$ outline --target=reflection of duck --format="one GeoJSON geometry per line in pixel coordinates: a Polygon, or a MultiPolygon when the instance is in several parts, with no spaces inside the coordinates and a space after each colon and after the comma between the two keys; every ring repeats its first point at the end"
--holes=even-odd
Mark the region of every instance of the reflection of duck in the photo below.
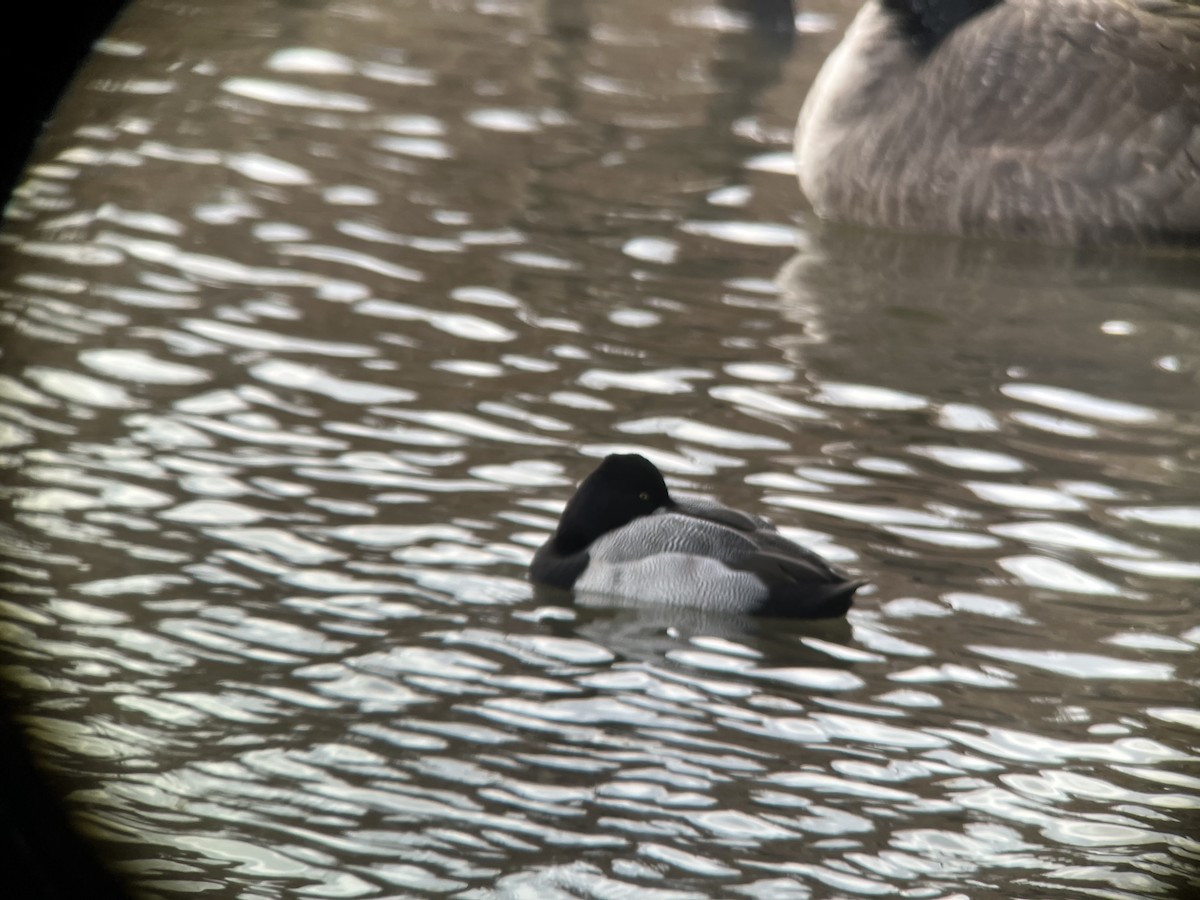
{"type": "Polygon", "coordinates": [[[1200,4],[1188,0],[868,0],[814,82],[800,115],[795,148],[801,185],[819,216],[907,231],[1040,239],[1066,243],[1155,241],[1200,242],[1200,4]]]}
{"type": "Polygon", "coordinates": [[[846,612],[860,583],[845,579],[817,555],[784,538],[766,520],[711,502],[673,500],[658,469],[641,455],[610,455],[584,480],[565,508],[556,530],[533,558],[530,577],[537,584],[717,612],[815,618],[841,616],[846,612]]]}
{"type": "Polygon", "coordinates": [[[580,595],[577,599],[574,618],[561,620],[550,617],[545,620],[546,627],[561,637],[579,637],[609,649],[623,659],[662,664],[672,657],[678,662],[687,662],[677,654],[695,649],[694,638],[718,638],[740,647],[740,653],[732,648],[708,643],[704,649],[716,653],[732,650],[723,662],[713,661],[725,673],[743,672],[754,677],[758,670],[788,667],[846,671],[854,669],[853,661],[820,649],[831,644],[856,647],[852,626],[846,617],[815,619],[773,619],[643,603],[620,605],[594,595],[580,595]]]}

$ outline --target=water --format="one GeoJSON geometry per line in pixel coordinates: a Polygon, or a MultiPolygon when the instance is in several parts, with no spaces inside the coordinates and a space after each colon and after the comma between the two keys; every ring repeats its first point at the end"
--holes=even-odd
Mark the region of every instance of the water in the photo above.
{"type": "Polygon", "coordinates": [[[818,225],[803,210],[787,150],[803,90],[852,13],[852,4],[805,7],[793,42],[737,7],[692,2],[216,3],[133,4],[74,86],[8,214],[0,279],[6,308],[0,434],[5,461],[3,673],[37,748],[74,789],[68,801],[95,842],[143,897],[1036,897],[1183,898],[1200,886],[1198,678],[1200,266],[1194,258],[906,239],[818,225]],[[844,623],[741,622],[533,594],[523,570],[579,477],[617,448],[651,456],[678,492],[713,496],[758,513],[870,583],[844,623]]]}

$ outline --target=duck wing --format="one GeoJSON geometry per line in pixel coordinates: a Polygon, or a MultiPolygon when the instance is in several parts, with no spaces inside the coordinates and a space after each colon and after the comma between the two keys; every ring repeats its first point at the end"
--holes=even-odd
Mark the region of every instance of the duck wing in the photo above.
{"type": "Polygon", "coordinates": [[[743,533],[750,534],[763,529],[774,532],[776,528],[767,519],[725,506],[714,501],[696,499],[673,500],[667,511],[713,522],[743,533]]]}
{"type": "Polygon", "coordinates": [[[758,551],[741,558],[735,568],[750,574],[765,586],[767,596],[755,612],[769,616],[815,618],[838,617],[845,615],[851,604],[854,594],[865,582],[847,579],[835,572],[824,561],[807,551],[802,555],[780,555],[775,553],[758,551]]]}
{"type": "Polygon", "coordinates": [[[758,547],[746,532],[719,521],[682,514],[670,509],[664,509],[652,515],[641,517],[593,542],[586,551],[592,559],[604,562],[629,562],[663,554],[676,554],[714,560],[731,567],[736,560],[756,551],[758,547]]]}
{"type": "MultiPolygon", "coordinates": [[[[797,565],[811,570],[814,576],[830,581],[845,579],[821,557],[783,536],[769,520],[711,501],[695,500],[675,501],[674,511],[687,516],[715,523],[732,529],[752,542],[756,552],[791,560],[797,565]]],[[[736,560],[726,559],[728,564],[737,566],[736,560]]]]}

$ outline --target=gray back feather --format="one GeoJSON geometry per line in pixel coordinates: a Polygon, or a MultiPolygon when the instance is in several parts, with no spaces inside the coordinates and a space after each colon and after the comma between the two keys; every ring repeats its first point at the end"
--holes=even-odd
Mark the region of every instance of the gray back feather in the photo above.
{"type": "Polygon", "coordinates": [[[642,559],[655,554],[683,554],[714,559],[726,564],[732,564],[756,550],[756,544],[749,536],[712,521],[660,510],[655,514],[637,519],[622,528],[607,534],[592,543],[588,550],[592,566],[599,562],[625,562],[642,559]]]}

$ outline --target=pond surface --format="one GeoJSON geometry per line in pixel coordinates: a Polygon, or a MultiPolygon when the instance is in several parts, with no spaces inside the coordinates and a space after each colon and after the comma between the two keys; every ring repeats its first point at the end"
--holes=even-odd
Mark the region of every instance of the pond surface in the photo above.
{"type": "Polygon", "coordinates": [[[73,86],[6,216],[0,272],[6,336],[0,383],[4,678],[37,748],[73,788],[68,801],[91,836],[142,897],[689,897],[1182,898],[1200,887],[1200,621],[1200,265],[1194,257],[909,239],[818,225],[796,187],[788,145],[804,91],[857,4],[807,4],[796,16],[771,4],[441,0],[142,2],[127,11],[73,86]],[[714,496],[772,520],[869,584],[844,622],[735,621],[533,594],[524,569],[578,480],[614,449],[650,456],[681,495],[714,496]]]}

